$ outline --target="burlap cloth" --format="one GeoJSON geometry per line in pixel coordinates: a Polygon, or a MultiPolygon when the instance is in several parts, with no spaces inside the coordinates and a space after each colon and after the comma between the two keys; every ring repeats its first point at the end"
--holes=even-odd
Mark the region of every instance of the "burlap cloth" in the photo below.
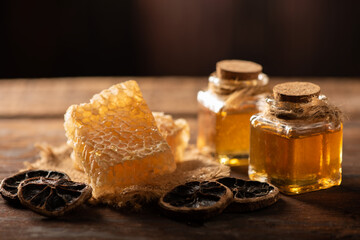
{"type": "Polygon", "coordinates": [[[339,108],[334,105],[330,103],[325,95],[320,95],[320,96],[312,98],[309,102],[305,103],[297,103],[276,101],[271,97],[267,98],[268,105],[264,112],[264,115],[271,119],[274,117],[295,123],[304,124],[304,119],[308,123],[313,122],[317,122],[321,121],[325,122],[334,123],[335,126],[339,126],[344,120],[346,118],[339,108]]]}
{"type": "MultiPolygon", "coordinates": [[[[96,204],[103,204],[118,208],[129,208],[135,210],[139,210],[143,206],[150,202],[156,201],[162,195],[176,186],[189,181],[197,181],[212,180],[230,175],[230,168],[220,164],[213,160],[211,156],[200,154],[194,146],[190,146],[185,152],[183,162],[177,164],[177,168],[173,173],[160,176],[152,180],[152,184],[130,186],[117,193],[104,195],[91,199],[89,203],[96,204]]],[[[25,162],[26,169],[35,169],[54,170],[64,172],[69,175],[73,181],[84,182],[88,183],[85,173],[74,168],[70,156],[72,149],[66,145],[58,147],[54,147],[47,144],[35,144],[40,150],[40,158],[33,163],[25,162]]]]}

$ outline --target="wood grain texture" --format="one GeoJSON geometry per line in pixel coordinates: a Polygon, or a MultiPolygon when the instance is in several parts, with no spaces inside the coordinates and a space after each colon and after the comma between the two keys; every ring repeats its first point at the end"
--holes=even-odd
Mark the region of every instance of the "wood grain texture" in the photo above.
{"type": "MultiPolygon", "coordinates": [[[[360,100],[360,84],[353,79],[330,79],[290,79],[294,80],[308,80],[320,85],[323,91],[332,101],[340,104],[349,117],[344,126],[343,182],[341,186],[321,191],[294,196],[281,195],[281,199],[274,206],[255,212],[238,214],[225,213],[199,226],[193,226],[166,218],[160,214],[156,206],[150,206],[141,213],[127,213],[105,207],[97,207],[85,206],[67,217],[57,220],[47,219],[25,209],[17,209],[10,206],[0,198],[0,239],[206,239],[360,239],[360,147],[360,112],[358,108],[360,100]]],[[[66,141],[63,128],[63,113],[70,104],[86,101],[96,92],[126,78],[71,78],[50,80],[45,79],[31,80],[0,81],[0,179],[21,169],[24,161],[34,161],[38,156],[38,151],[33,145],[37,142],[47,142],[54,145],[60,145],[66,141]]],[[[169,112],[179,117],[185,117],[190,123],[192,135],[191,142],[194,144],[197,130],[196,119],[196,92],[206,86],[206,78],[185,78],[168,77],[164,78],[137,78],[151,109],[169,112]]],[[[232,175],[247,178],[247,169],[242,167],[232,169],[232,175]]],[[[275,79],[274,84],[289,79],[275,79]]]]}
{"type": "Polygon", "coordinates": [[[114,84],[131,79],[137,80],[145,98],[152,111],[164,111],[170,113],[190,113],[195,114],[197,109],[196,96],[198,90],[206,86],[206,78],[180,78],[170,77],[148,78],[116,77],[118,78],[107,77],[105,78],[90,77],[85,78],[42,79],[36,80],[4,80],[0,81],[0,116],[5,117],[61,117],[70,105],[84,102],[88,102],[91,97],[102,90],[108,88],[114,84]]]}
{"type": "MultiPolygon", "coordinates": [[[[77,78],[64,78],[28,80],[24,79],[14,80],[0,80],[0,118],[33,117],[39,118],[46,117],[62,117],[68,107],[72,104],[76,104],[86,102],[96,93],[117,83],[131,79],[138,81],[144,96],[151,110],[156,111],[162,111],[173,114],[189,115],[194,116],[197,112],[197,108],[196,95],[199,90],[206,88],[207,84],[207,77],[79,77],[77,78]]],[[[360,119],[360,112],[357,108],[358,106],[360,87],[360,78],[275,78],[270,78],[270,86],[287,81],[309,81],[319,85],[322,93],[326,94],[328,98],[342,108],[349,118],[360,119]]]]}

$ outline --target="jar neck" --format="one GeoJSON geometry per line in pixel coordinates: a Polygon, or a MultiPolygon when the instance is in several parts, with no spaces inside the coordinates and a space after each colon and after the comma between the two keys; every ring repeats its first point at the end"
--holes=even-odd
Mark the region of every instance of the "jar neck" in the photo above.
{"type": "Polygon", "coordinates": [[[284,121],[293,121],[301,123],[305,121],[310,123],[321,122],[333,123],[337,126],[339,126],[343,120],[343,116],[340,110],[335,106],[329,103],[328,103],[326,95],[321,95],[311,98],[311,101],[303,103],[296,103],[292,102],[278,101],[272,98],[266,98],[266,100],[268,107],[265,111],[266,115],[272,116],[284,121]]]}
{"type": "Polygon", "coordinates": [[[266,86],[268,83],[269,79],[267,75],[263,73],[259,74],[257,79],[241,80],[236,80],[222,79],[217,77],[215,72],[209,76],[209,90],[216,94],[225,96],[233,93],[237,91],[245,89],[245,88],[258,87],[266,86]]]}
{"type": "Polygon", "coordinates": [[[325,101],[327,100],[326,96],[322,95],[321,95],[317,97],[313,97],[309,102],[303,103],[299,102],[295,102],[279,101],[269,97],[265,100],[268,105],[268,113],[278,118],[286,120],[301,119],[305,119],[311,117],[307,114],[307,110],[317,105],[318,101],[325,101]]]}

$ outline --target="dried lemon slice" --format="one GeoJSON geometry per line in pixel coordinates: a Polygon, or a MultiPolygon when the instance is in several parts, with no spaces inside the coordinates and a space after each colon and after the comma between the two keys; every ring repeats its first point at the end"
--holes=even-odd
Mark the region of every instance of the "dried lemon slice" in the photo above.
{"type": "Polygon", "coordinates": [[[64,179],[54,179],[40,177],[30,178],[20,183],[18,194],[21,204],[38,213],[46,216],[53,217],[62,216],[80,205],[84,202],[91,198],[92,194],[91,195],[92,190],[91,187],[84,183],[75,182],[64,179]]]}
{"type": "Polygon", "coordinates": [[[152,112],[160,132],[166,140],[170,147],[174,156],[176,162],[181,162],[183,159],[184,152],[188,144],[190,137],[190,132],[189,125],[185,119],[179,119],[173,120],[172,115],[166,115],[161,112],[152,112]]]}
{"type": "Polygon", "coordinates": [[[174,171],[176,167],[173,155],[169,146],[158,130],[153,116],[142,96],[138,84],[134,81],[128,81],[113,86],[93,96],[89,103],[70,106],[65,115],[65,121],[64,125],[68,139],[68,144],[74,148],[73,155],[75,163],[88,175],[88,180],[94,191],[94,197],[104,194],[113,194],[127,186],[143,183],[151,183],[151,178],[156,176],[174,171]]]}
{"type": "Polygon", "coordinates": [[[278,188],[270,184],[265,182],[253,181],[248,181],[237,178],[230,177],[227,177],[216,180],[232,190],[234,198],[233,201],[228,208],[229,211],[236,212],[241,212],[252,211],[266,207],[271,205],[275,203],[279,198],[279,192],[278,188]]]}
{"type": "Polygon", "coordinates": [[[24,171],[3,179],[0,185],[0,193],[4,199],[5,199],[9,202],[15,204],[19,203],[18,194],[18,187],[21,182],[27,179],[35,177],[41,177],[57,179],[65,179],[70,180],[69,176],[67,174],[60,172],[55,171],[37,170],[31,170],[27,171],[24,171]]]}
{"type": "Polygon", "coordinates": [[[197,182],[199,181],[193,181],[176,187],[160,198],[159,204],[165,214],[171,217],[183,220],[188,220],[192,221],[194,220],[201,221],[220,214],[228,205],[232,200],[233,197],[230,189],[217,182],[211,181],[197,182]]]}

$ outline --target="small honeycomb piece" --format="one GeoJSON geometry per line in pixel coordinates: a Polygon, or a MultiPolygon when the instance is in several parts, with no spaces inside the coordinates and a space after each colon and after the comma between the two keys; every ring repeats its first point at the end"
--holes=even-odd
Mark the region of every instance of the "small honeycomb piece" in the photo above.
{"type": "Polygon", "coordinates": [[[152,112],[160,132],[166,140],[170,147],[174,156],[176,162],[181,162],[183,159],[184,151],[188,145],[190,137],[190,132],[188,122],[184,119],[179,119],[173,120],[172,115],[166,115],[161,112],[152,112]]]}
{"type": "Polygon", "coordinates": [[[69,144],[73,149],[73,158],[77,166],[86,173],[89,182],[93,189],[94,197],[109,193],[113,194],[127,186],[145,183],[151,183],[151,179],[156,176],[174,171],[176,167],[173,155],[169,146],[157,128],[155,120],[144,99],[137,83],[131,80],[113,86],[93,96],[89,103],[70,106],[66,112],[64,125],[69,144]]]}

